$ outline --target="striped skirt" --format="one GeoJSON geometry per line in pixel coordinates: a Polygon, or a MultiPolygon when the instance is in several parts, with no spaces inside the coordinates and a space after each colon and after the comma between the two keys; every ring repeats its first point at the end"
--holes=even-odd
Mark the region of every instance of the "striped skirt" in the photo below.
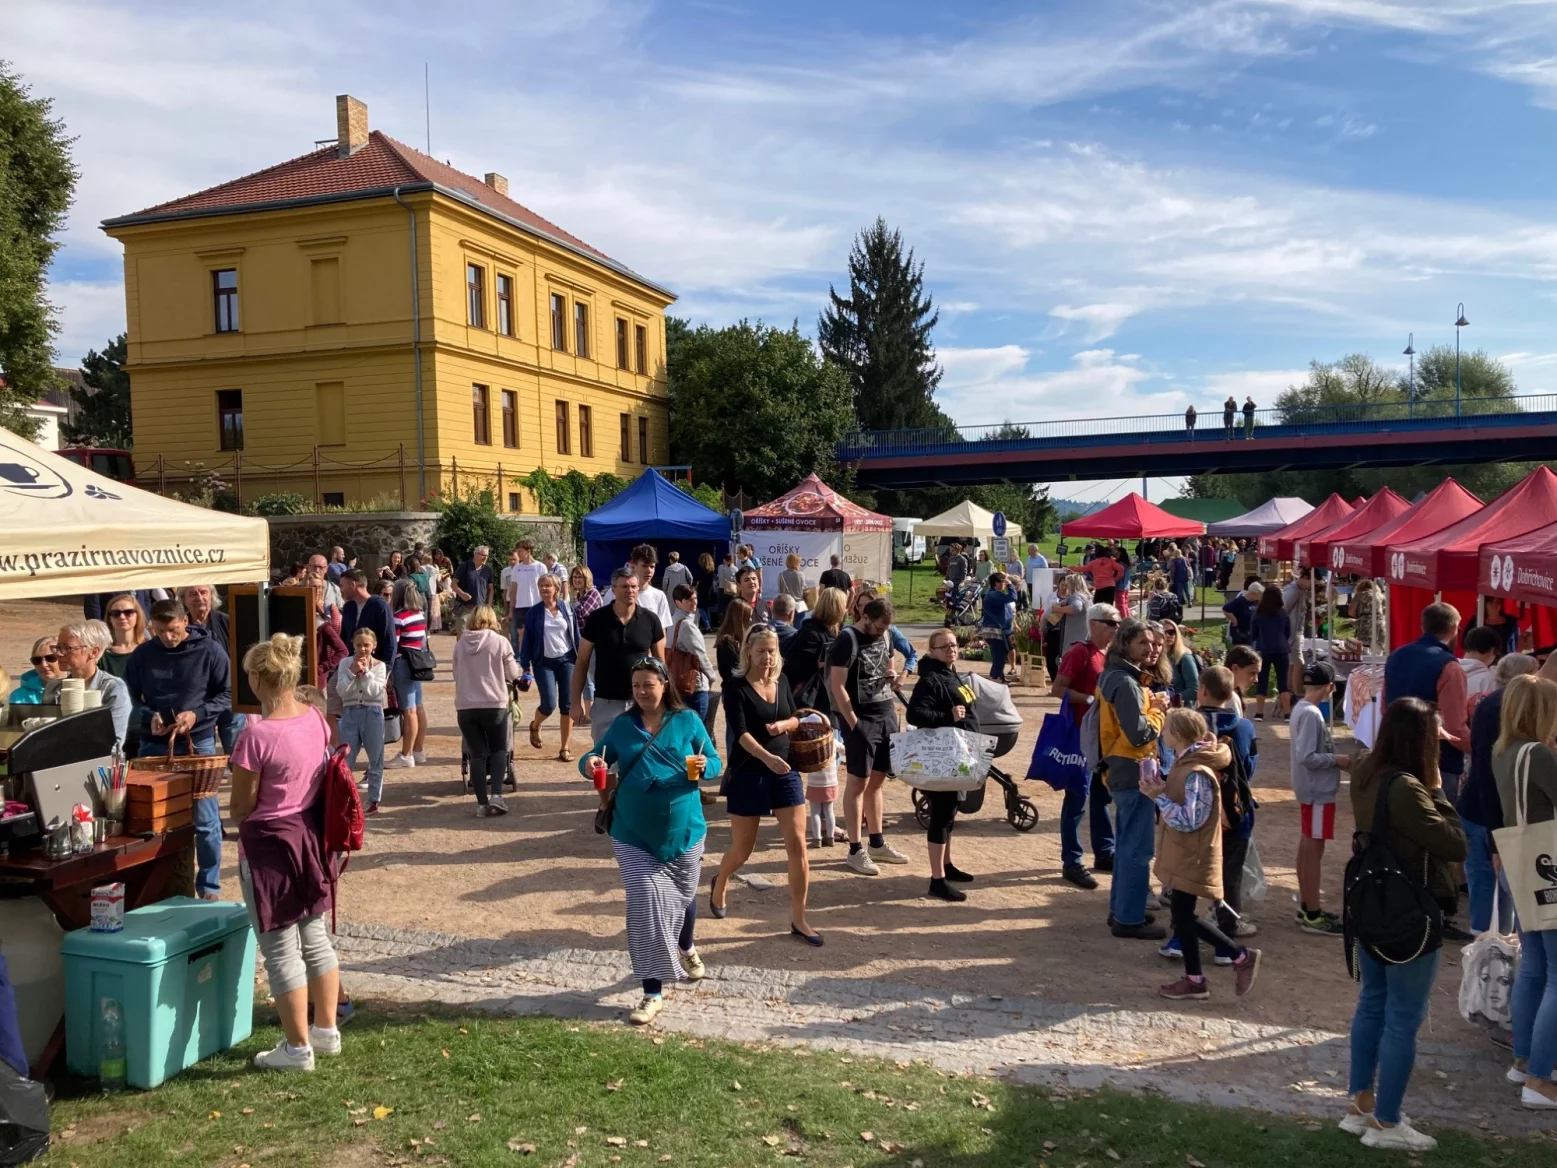
{"type": "Polygon", "coordinates": [[[613,838],[612,842],[627,899],[628,946],[635,978],[675,982],[685,976],[680,960],[679,937],[686,913],[697,894],[704,843],[701,839],[689,851],[665,863],[648,853],[613,838]]]}

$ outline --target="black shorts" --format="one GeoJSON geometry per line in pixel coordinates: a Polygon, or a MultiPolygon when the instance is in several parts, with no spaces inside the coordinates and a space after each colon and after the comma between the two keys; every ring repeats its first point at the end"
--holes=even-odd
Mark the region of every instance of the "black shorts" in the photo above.
{"type": "Polygon", "coordinates": [[[731,772],[727,789],[727,810],[730,815],[758,817],[772,815],[778,810],[804,804],[806,800],[804,782],[798,772],[792,770],[783,776],[764,768],[731,772]]]}
{"type": "Polygon", "coordinates": [[[846,771],[849,776],[867,777],[874,772],[887,772],[891,770],[890,736],[897,731],[894,717],[860,717],[854,728],[844,733],[846,771]]]}

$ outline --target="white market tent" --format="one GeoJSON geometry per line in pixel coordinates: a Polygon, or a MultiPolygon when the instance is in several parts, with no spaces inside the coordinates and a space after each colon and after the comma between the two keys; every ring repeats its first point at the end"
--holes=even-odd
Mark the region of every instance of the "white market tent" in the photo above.
{"type": "Polygon", "coordinates": [[[0,599],[46,597],[182,585],[269,581],[269,535],[266,520],[209,510],[152,494],[109,479],[0,428],[0,514],[4,514],[4,535],[0,542],[0,599]]]}
{"type": "Polygon", "coordinates": [[[1277,497],[1242,515],[1207,525],[1206,536],[1222,538],[1250,538],[1273,533],[1296,522],[1313,510],[1313,506],[1300,498],[1290,497],[1277,497]]]}
{"type": "MultiPolygon", "coordinates": [[[[993,524],[993,513],[965,499],[945,512],[916,524],[913,534],[925,536],[928,541],[942,537],[978,538],[987,546],[994,537],[993,524]]],[[[1023,534],[1020,524],[1008,521],[1005,535],[1014,545],[1022,540],[1023,534]]]]}

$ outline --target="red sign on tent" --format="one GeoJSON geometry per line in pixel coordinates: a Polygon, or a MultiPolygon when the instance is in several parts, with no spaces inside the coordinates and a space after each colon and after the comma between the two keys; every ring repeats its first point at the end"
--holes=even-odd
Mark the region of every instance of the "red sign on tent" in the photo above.
{"type": "Polygon", "coordinates": [[[1338,547],[1343,561],[1338,571],[1345,574],[1382,578],[1388,574],[1388,548],[1391,543],[1415,541],[1452,524],[1481,509],[1483,501],[1449,477],[1421,500],[1399,515],[1370,532],[1352,535],[1332,545],[1331,560],[1333,564],[1338,547]]]}
{"type": "Polygon", "coordinates": [[[832,531],[890,531],[893,525],[890,517],[872,512],[843,497],[812,473],[789,492],[773,501],[745,512],[742,525],[749,530],[832,531]]]}
{"type": "Polygon", "coordinates": [[[1344,561],[1339,557],[1337,545],[1345,540],[1374,530],[1410,508],[1410,503],[1391,489],[1386,486],[1371,499],[1367,500],[1349,515],[1310,537],[1298,541],[1295,554],[1300,567],[1328,567],[1344,571],[1344,561]]]}
{"type": "Polygon", "coordinates": [[[1480,554],[1481,582],[1477,590],[1487,594],[1510,597],[1526,602],[1557,607],[1557,522],[1514,538],[1483,546],[1480,554]]]}
{"type": "Polygon", "coordinates": [[[1266,559],[1289,560],[1293,558],[1296,545],[1299,540],[1311,537],[1351,514],[1354,507],[1337,494],[1332,493],[1323,503],[1296,522],[1272,534],[1260,537],[1258,544],[1258,554],[1266,559]]]}
{"type": "Polygon", "coordinates": [[[1389,580],[1431,590],[1475,591],[1480,577],[1480,553],[1482,545],[1510,539],[1546,526],[1557,512],[1557,475],[1543,465],[1485,507],[1446,528],[1410,543],[1392,543],[1389,547],[1389,580]]]}
{"type": "Polygon", "coordinates": [[[1132,492],[1102,510],[1062,525],[1061,534],[1066,537],[1117,538],[1121,539],[1172,538],[1205,534],[1205,524],[1178,517],[1149,502],[1137,493],[1132,492]]]}

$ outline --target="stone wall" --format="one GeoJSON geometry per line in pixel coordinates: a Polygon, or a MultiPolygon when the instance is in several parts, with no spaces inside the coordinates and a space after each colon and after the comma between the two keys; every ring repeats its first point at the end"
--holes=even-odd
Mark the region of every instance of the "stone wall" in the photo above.
{"type": "MultiPolygon", "coordinates": [[[[293,564],[338,545],[357,557],[359,566],[375,574],[394,550],[409,552],[418,542],[431,549],[438,520],[437,512],[386,512],[378,513],[334,513],[268,517],[273,575],[278,579],[286,575],[293,564]]],[[[536,543],[538,553],[552,549],[565,564],[575,559],[567,522],[559,517],[514,515],[510,517],[525,527],[536,543]]],[[[506,564],[508,549],[494,549],[494,560],[506,564]]]]}

